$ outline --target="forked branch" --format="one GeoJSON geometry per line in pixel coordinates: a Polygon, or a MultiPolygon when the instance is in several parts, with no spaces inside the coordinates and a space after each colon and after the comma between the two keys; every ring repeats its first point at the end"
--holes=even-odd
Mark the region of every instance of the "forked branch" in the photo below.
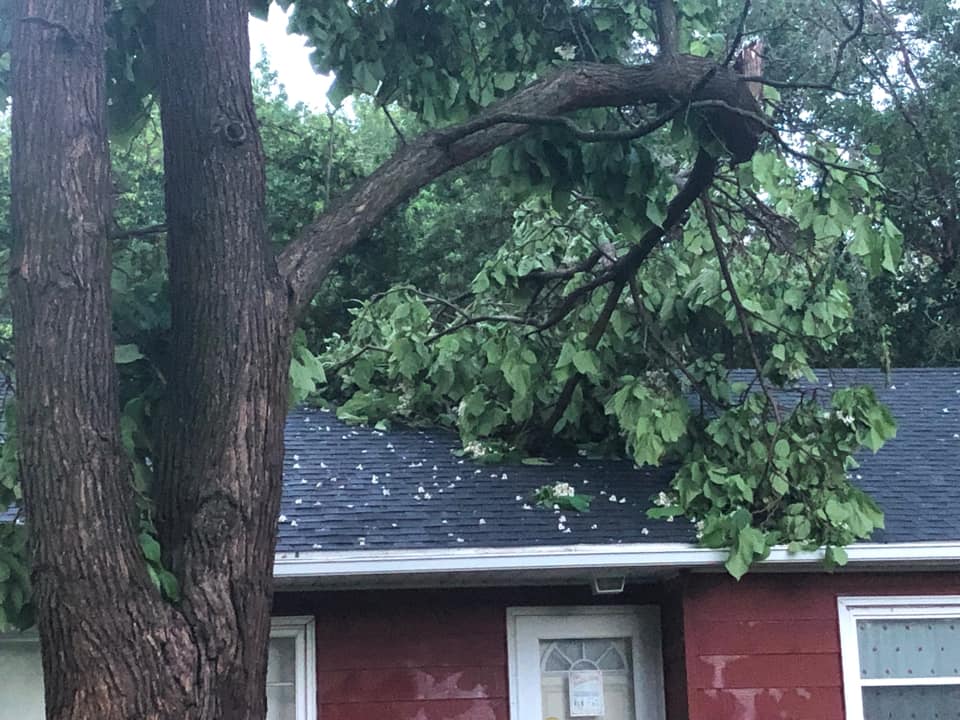
{"type": "Polygon", "coordinates": [[[502,122],[504,116],[558,118],[579,109],[644,104],[672,107],[698,101],[717,101],[723,104],[707,108],[711,128],[736,160],[751,158],[764,128],[753,119],[759,116],[759,107],[747,87],[731,69],[720,67],[708,59],[680,55],[670,61],[633,66],[588,63],[573,65],[529,86],[495,104],[480,117],[461,126],[427,133],[408,142],[389,160],[309,226],[278,258],[279,267],[288,284],[293,313],[301,312],[332,265],[358,241],[367,235],[389,211],[443,174],[525,134],[531,124],[502,122]]]}

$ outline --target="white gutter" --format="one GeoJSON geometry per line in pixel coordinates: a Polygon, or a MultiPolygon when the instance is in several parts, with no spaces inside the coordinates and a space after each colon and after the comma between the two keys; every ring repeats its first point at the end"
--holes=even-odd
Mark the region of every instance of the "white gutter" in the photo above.
{"type": "MultiPolygon", "coordinates": [[[[637,570],[664,571],[693,568],[720,568],[727,557],[726,552],[679,543],[645,544],[579,545],[544,547],[484,548],[459,548],[370,551],[322,551],[303,553],[277,553],[274,576],[279,579],[336,578],[382,576],[495,573],[504,572],[637,570]]],[[[954,566],[960,570],[960,542],[929,542],[889,544],[863,543],[846,548],[850,565],[954,566]]],[[[760,568],[783,569],[822,565],[823,551],[792,553],[780,545],[760,564],[760,568]]]]}

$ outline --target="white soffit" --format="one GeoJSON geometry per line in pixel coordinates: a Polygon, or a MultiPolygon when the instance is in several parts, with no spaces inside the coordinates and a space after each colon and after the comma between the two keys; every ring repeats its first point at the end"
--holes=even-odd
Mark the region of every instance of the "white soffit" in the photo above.
{"type": "MultiPolygon", "coordinates": [[[[459,575],[465,580],[471,575],[507,574],[521,572],[530,578],[538,573],[555,574],[562,572],[588,573],[627,569],[639,574],[660,574],[683,569],[715,570],[722,568],[727,552],[678,543],[647,544],[552,546],[546,547],[410,549],[406,550],[323,551],[304,553],[277,553],[275,565],[275,578],[279,581],[339,579],[341,584],[349,578],[392,577],[396,579],[404,576],[459,575]]],[[[960,541],[888,544],[863,543],[846,548],[850,568],[897,570],[950,568],[960,570],[960,541]]],[[[775,547],[757,570],[792,570],[821,568],[825,551],[791,553],[784,547],[775,547]]]]}

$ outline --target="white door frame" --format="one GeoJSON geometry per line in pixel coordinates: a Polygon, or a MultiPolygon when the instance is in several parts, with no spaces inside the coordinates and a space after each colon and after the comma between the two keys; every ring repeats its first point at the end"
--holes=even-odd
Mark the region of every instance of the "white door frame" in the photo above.
{"type": "Polygon", "coordinates": [[[611,637],[611,627],[615,628],[614,635],[631,636],[635,710],[637,720],[664,720],[665,714],[660,612],[659,606],[560,606],[556,607],[513,607],[507,609],[507,626],[510,715],[511,720],[542,720],[540,685],[539,641],[537,643],[537,662],[521,662],[524,644],[542,639],[601,638],[611,637]],[[521,692],[529,692],[530,698],[521,712],[521,692]],[[536,692],[531,691],[535,680],[536,692]]]}

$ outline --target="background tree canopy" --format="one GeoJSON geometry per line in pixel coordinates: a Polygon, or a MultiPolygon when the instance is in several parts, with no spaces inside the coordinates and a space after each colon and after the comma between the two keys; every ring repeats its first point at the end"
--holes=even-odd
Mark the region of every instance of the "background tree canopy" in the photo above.
{"type": "MultiPolygon", "coordinates": [[[[109,511],[136,517],[131,536],[149,586],[136,608],[167,629],[215,622],[169,610],[198,602],[192,538],[206,536],[205,518],[176,515],[190,497],[233,495],[199,458],[246,459],[241,488],[268,488],[268,498],[233,539],[238,547],[256,535],[263,558],[272,551],[282,417],[268,388],[289,386],[289,402],[326,402],[354,421],[444,424],[460,433],[466,452],[479,457],[538,456],[567,449],[627,456],[639,465],[676,464],[672,487],[652,501],[652,515],[690,519],[705,546],[730,548],[728,570],[738,577],[779,543],[798,549],[826,546],[828,563],[844,563],[843,547],[880,527],[883,515],[848,478],[853,452],[878,449],[895,432],[892,418],[867,389],[850,388],[825,398],[789,389],[821,366],[947,364],[960,360],[957,317],[960,187],[956,118],[960,9],[945,0],[750,1],[494,0],[457,2],[282,0],[294,30],[308,37],[317,69],[337,76],[330,96],[336,105],[352,96],[351,110],[323,114],[290,104],[265,60],[248,88],[243,43],[246,11],[267,12],[262,0],[205,5],[114,0],[75,18],[71,4],[47,0],[54,19],[23,16],[24,2],[5,7],[0,28],[22,44],[60,42],[65,74],[86,67],[68,58],[101,30],[88,19],[104,12],[104,108],[110,124],[110,198],[93,198],[110,212],[97,247],[110,257],[110,278],[92,263],[87,288],[108,282],[113,304],[105,342],[118,368],[116,439],[124,454],[117,486],[133,481],[131,506],[120,495],[109,511]],[[272,437],[261,456],[237,438],[204,437],[204,428],[236,428],[257,417],[251,436],[272,437]],[[217,66],[239,89],[232,101],[204,102],[217,66]],[[173,29],[179,22],[211,28],[210,47],[173,29]],[[261,318],[270,331],[248,332],[225,318],[261,318]],[[248,90],[257,119],[243,115],[248,90]],[[207,378],[231,379],[213,389],[207,378]]],[[[17,436],[18,415],[44,419],[39,389],[54,376],[12,361],[9,322],[0,337],[5,374],[17,380],[17,403],[9,402],[0,470],[0,507],[30,504],[30,487],[53,488],[23,460],[48,457],[39,435],[17,436]]],[[[5,116],[0,154],[22,172],[0,188],[0,231],[11,266],[19,358],[40,338],[16,258],[30,243],[9,231],[10,198],[31,198],[30,163],[17,162],[31,137],[14,98],[12,134],[5,116]]],[[[33,622],[24,527],[0,525],[0,624],[33,622]]],[[[268,577],[262,557],[245,574],[227,565],[206,568],[226,588],[268,577]]],[[[111,358],[73,346],[78,367],[100,368],[111,358]]],[[[0,85],[11,79],[9,55],[1,55],[0,85]]],[[[103,413],[107,396],[78,399],[103,413]]],[[[81,517],[58,537],[90,530],[81,517]]],[[[18,216],[43,220],[26,201],[18,216]]],[[[56,544],[34,540],[33,558],[56,544]]]]}
{"type": "MultiPolygon", "coordinates": [[[[711,447],[704,434],[728,416],[744,433],[771,411],[724,378],[724,368],[753,366],[754,352],[774,386],[816,366],[956,363],[960,341],[954,320],[957,213],[955,99],[958,13],[949,3],[864,4],[846,14],[826,19],[822,3],[756,4],[746,24],[708,3],[684,3],[680,49],[701,55],[728,51],[731,33],[764,40],[765,72],[791,88],[765,87],[765,106],[795,148],[822,158],[799,157],[778,145],[722,177],[713,200],[717,245],[701,208],[629,282],[608,314],[600,291],[560,319],[564,295],[595,279],[666,213],[665,198],[684,171],[677,145],[696,118],[673,119],[673,128],[637,146],[628,139],[582,145],[564,126],[543,128],[429,187],[391,216],[337,265],[304,315],[291,374],[296,401],[315,392],[342,405],[341,414],[356,420],[450,424],[460,431],[468,448],[483,455],[544,452],[555,437],[599,452],[629,452],[637,462],[656,463],[687,457],[692,472],[736,477],[712,504],[755,502],[793,511],[779,520],[765,519],[765,532],[791,522],[794,531],[768,541],[795,540],[802,545],[845,544],[879,522],[874,507],[851,490],[850,514],[868,513],[847,532],[805,521],[810,500],[797,491],[805,437],[826,437],[820,422],[790,436],[800,449],[779,444],[780,428],[765,438],[730,436],[725,449],[711,447]],[[727,458],[712,469],[705,456],[753,446],[756,454],[746,469],[727,458]],[[782,473],[770,475],[769,446],[782,450],[782,473]],[[739,302],[733,303],[717,252],[723,253],[739,302]],[[706,416],[684,400],[698,393],[706,416]],[[798,36],[816,24],[814,44],[798,36]],[[794,493],[769,494],[786,481],[794,493]],[[796,13],[804,22],[787,24],[784,13],[796,13]]],[[[439,17],[414,3],[327,12],[296,4],[290,27],[315,41],[318,70],[337,69],[333,101],[359,92],[349,114],[318,114],[290,103],[265,58],[256,69],[258,112],[268,159],[268,222],[274,243],[284,246],[331,201],[386,160],[401,143],[438,122],[461,119],[558,63],[573,59],[642,61],[656,53],[654,11],[642,3],[453,6],[439,17]]],[[[118,94],[113,162],[115,190],[114,320],[128,412],[128,449],[147,459],[152,447],[142,429],[161,394],[158,359],[166,350],[168,326],[161,135],[151,96],[149,3],[119,7],[113,21],[138,30],[120,36],[140,49],[118,94]]],[[[842,476],[844,459],[865,438],[875,448],[889,433],[889,419],[877,414],[838,446],[830,474],[842,476]]],[[[722,530],[705,526],[707,541],[723,547],[736,542],[739,518],[722,530]]],[[[679,498],[665,510],[704,519],[703,498],[679,498]]],[[[11,443],[6,502],[19,498],[11,443]]],[[[9,191],[0,195],[0,216],[8,247],[9,191]]],[[[599,128],[612,121],[594,111],[584,121],[599,128]]],[[[0,153],[9,157],[9,127],[4,127],[0,153]]],[[[633,124],[643,119],[627,106],[620,111],[633,124]]],[[[143,522],[150,526],[145,476],[143,522]]]]}

